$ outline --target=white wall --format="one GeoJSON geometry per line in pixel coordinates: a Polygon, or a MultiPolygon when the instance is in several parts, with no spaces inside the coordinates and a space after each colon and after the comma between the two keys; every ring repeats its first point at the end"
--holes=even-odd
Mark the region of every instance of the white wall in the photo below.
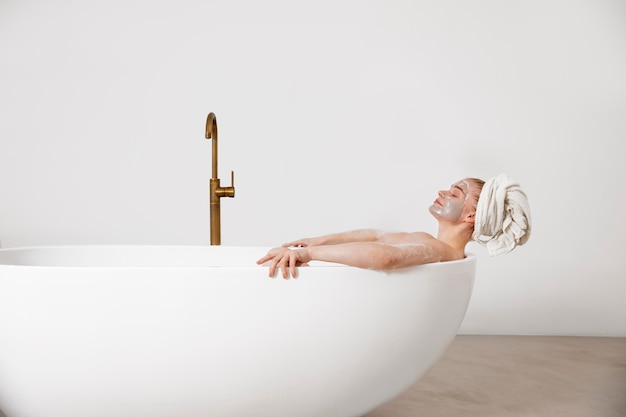
{"type": "Polygon", "coordinates": [[[223,245],[274,245],[299,237],[363,227],[437,232],[427,210],[438,190],[465,176],[491,177],[504,171],[520,181],[530,197],[535,230],[528,244],[507,255],[490,259],[479,245],[469,249],[480,256],[474,298],[462,329],[464,333],[609,335],[626,337],[626,268],[622,259],[626,229],[626,170],[620,145],[626,133],[626,7],[620,0],[449,1],[267,1],[133,0],[85,1],[4,0],[0,2],[0,237],[4,247],[52,244],[129,243],[148,244],[209,244],[207,188],[210,175],[210,142],[203,139],[206,113],[216,112],[220,135],[220,176],[227,185],[230,169],[235,170],[237,198],[222,201],[223,245]]]}

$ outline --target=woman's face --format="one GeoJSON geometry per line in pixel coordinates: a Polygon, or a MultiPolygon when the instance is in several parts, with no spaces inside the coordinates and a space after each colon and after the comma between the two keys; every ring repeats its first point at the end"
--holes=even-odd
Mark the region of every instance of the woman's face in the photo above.
{"type": "Polygon", "coordinates": [[[449,190],[442,190],[438,192],[438,197],[429,208],[429,210],[436,218],[453,223],[458,222],[462,218],[464,211],[470,200],[471,187],[467,180],[461,180],[452,185],[449,190]]]}

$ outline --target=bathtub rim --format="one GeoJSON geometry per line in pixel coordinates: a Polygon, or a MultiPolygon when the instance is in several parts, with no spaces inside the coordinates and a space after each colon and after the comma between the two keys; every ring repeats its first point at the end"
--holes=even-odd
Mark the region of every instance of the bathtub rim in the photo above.
{"type": "MultiPolygon", "coordinates": [[[[273,246],[246,246],[224,245],[217,246],[205,245],[146,244],[71,244],[67,245],[43,245],[0,248],[0,269],[11,268],[28,269],[51,269],[55,270],[68,269],[93,270],[98,269],[114,270],[123,269],[141,270],[150,269],[250,269],[268,268],[265,266],[256,264],[256,259],[251,260],[252,264],[246,265],[170,265],[166,266],[152,265],[37,265],[15,262],[7,263],[1,258],[4,253],[14,253],[22,251],[61,250],[84,249],[94,250],[101,249],[152,249],[163,250],[168,248],[189,249],[204,249],[219,248],[216,250],[232,250],[243,249],[251,251],[258,251],[258,257],[263,256],[273,246]]],[[[314,268],[338,268],[390,273],[407,271],[415,269],[434,269],[467,263],[476,265],[477,255],[468,251],[463,259],[447,261],[442,261],[410,266],[388,270],[378,270],[351,266],[339,263],[320,261],[312,261],[309,267],[314,268]]]]}

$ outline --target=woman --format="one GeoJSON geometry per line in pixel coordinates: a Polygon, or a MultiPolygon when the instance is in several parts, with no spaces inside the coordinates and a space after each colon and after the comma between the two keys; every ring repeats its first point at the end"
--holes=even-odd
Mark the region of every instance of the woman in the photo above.
{"type": "Polygon", "coordinates": [[[447,190],[439,191],[438,197],[428,209],[439,223],[437,238],[425,232],[400,233],[371,230],[360,230],[298,240],[286,243],[281,247],[270,250],[267,255],[257,261],[258,264],[267,264],[269,268],[269,276],[274,278],[277,268],[281,270],[283,278],[296,277],[296,267],[313,260],[333,262],[358,267],[381,270],[387,270],[434,262],[461,259],[465,257],[465,248],[473,235],[478,201],[485,182],[475,178],[466,178],[455,183],[447,190]]]}

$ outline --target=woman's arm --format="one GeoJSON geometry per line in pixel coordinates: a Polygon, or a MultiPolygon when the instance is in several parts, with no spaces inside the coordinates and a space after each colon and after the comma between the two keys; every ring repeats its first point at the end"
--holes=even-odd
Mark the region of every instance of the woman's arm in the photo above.
{"type": "Polygon", "coordinates": [[[421,243],[426,239],[433,239],[432,236],[422,232],[385,232],[373,229],[361,229],[342,233],[332,234],[310,238],[306,238],[286,243],[281,247],[307,247],[327,245],[333,245],[358,242],[377,242],[391,244],[408,244],[421,243]]]}
{"type": "Polygon", "coordinates": [[[326,245],[334,245],[355,242],[376,242],[386,233],[372,229],[362,229],[310,238],[305,238],[282,244],[283,247],[308,247],[326,245]]]}
{"type": "Polygon", "coordinates": [[[274,248],[256,263],[261,264],[267,263],[269,267],[269,276],[273,277],[277,269],[281,270],[283,278],[296,277],[296,267],[313,260],[332,262],[363,268],[382,270],[389,270],[404,267],[440,261],[442,256],[431,246],[427,244],[392,245],[373,242],[353,242],[341,244],[314,246],[291,250],[286,248],[274,248]]]}

